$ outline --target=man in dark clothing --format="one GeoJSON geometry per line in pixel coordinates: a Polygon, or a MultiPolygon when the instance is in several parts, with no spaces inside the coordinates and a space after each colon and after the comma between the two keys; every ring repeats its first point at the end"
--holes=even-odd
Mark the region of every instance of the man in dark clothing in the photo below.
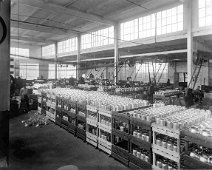
{"type": "Polygon", "coordinates": [[[193,96],[192,89],[188,88],[187,91],[186,96],[184,97],[186,108],[188,108],[192,106],[194,104],[193,99],[194,97],[193,96]]]}

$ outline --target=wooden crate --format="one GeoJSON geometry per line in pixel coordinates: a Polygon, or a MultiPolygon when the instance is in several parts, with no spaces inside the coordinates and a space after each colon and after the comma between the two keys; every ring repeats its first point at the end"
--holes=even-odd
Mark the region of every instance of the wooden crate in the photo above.
{"type": "Polygon", "coordinates": [[[170,155],[163,151],[164,150],[159,150],[155,148],[152,148],[153,158],[153,164],[155,168],[159,168],[160,170],[160,168],[156,166],[156,155],[154,154],[160,155],[173,161],[177,163],[178,167],[179,170],[181,166],[180,157],[175,157],[174,155],[170,155]]]}
{"type": "Polygon", "coordinates": [[[98,128],[103,130],[109,133],[113,132],[112,131],[112,127],[110,126],[104,125],[106,124],[100,124],[102,123],[98,122],[98,128]]]}
{"type": "Polygon", "coordinates": [[[95,127],[97,127],[98,123],[97,120],[90,119],[88,116],[86,119],[86,123],[95,127]]]}
{"type": "Polygon", "coordinates": [[[98,143],[98,137],[97,136],[92,134],[88,132],[86,132],[86,141],[96,147],[97,147],[98,143]]]}
{"type": "Polygon", "coordinates": [[[137,157],[131,154],[129,154],[129,162],[130,162],[143,169],[151,169],[152,165],[152,164],[148,162],[144,162],[146,161],[140,159],[137,157]]]}
{"type": "Polygon", "coordinates": [[[152,145],[151,142],[148,142],[136,137],[132,135],[129,135],[131,145],[132,144],[134,144],[138,146],[144,148],[142,149],[151,150],[152,145]]]}
{"type": "Polygon", "coordinates": [[[129,162],[129,167],[133,170],[137,170],[144,169],[131,162],[129,162]]]}
{"type": "Polygon", "coordinates": [[[111,149],[109,149],[100,143],[98,143],[98,148],[108,154],[111,155],[112,152],[111,149]]]}

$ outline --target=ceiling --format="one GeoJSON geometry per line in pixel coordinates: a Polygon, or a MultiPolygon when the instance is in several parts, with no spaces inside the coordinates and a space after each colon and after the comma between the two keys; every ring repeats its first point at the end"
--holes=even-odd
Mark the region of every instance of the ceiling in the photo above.
{"type": "Polygon", "coordinates": [[[45,45],[71,37],[73,37],[80,33],[81,34],[100,28],[107,27],[114,25],[114,23],[120,22],[133,17],[141,15],[147,13],[152,10],[159,8],[175,3],[179,3],[179,0],[111,0],[11,0],[11,37],[12,41],[17,42],[30,44],[37,45],[45,45]]]}

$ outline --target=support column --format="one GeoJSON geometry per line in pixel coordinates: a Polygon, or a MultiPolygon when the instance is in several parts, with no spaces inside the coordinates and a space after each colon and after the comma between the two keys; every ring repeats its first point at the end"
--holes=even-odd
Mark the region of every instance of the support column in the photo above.
{"type": "Polygon", "coordinates": [[[9,142],[9,116],[8,112],[10,109],[10,6],[11,2],[10,0],[6,0],[4,1],[0,1],[0,18],[1,16],[0,25],[0,78],[0,129],[0,167],[7,167],[8,162],[9,142]]]}
{"type": "Polygon", "coordinates": [[[78,44],[77,49],[78,47],[77,54],[77,58],[76,73],[76,79],[79,80],[80,74],[80,60],[81,46],[81,36],[79,33],[77,38],[78,40],[78,44]]]}
{"type": "Polygon", "coordinates": [[[58,73],[57,66],[57,62],[58,50],[57,41],[55,44],[55,80],[57,80],[57,71],[58,73]]]}
{"type": "Polygon", "coordinates": [[[115,24],[114,27],[114,83],[116,84],[118,81],[118,66],[117,68],[118,64],[119,60],[118,61],[119,57],[119,48],[118,50],[119,46],[118,48],[119,44],[119,33],[120,31],[119,24],[115,24]]]}
{"type": "Polygon", "coordinates": [[[192,25],[192,0],[186,0],[185,3],[185,9],[186,9],[185,13],[187,17],[186,16],[187,26],[187,81],[189,82],[187,82],[189,87],[191,87],[192,87],[193,77],[192,79],[193,67],[193,42],[192,25]],[[190,86],[189,85],[189,84],[190,80],[191,82],[190,86]]]}

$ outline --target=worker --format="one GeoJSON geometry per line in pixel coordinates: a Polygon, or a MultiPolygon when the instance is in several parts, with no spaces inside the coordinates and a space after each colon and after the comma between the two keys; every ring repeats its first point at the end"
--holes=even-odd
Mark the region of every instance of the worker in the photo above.
{"type": "Polygon", "coordinates": [[[204,94],[201,90],[199,85],[195,91],[194,90],[195,102],[201,102],[204,96],[204,94]]]}
{"type": "Polygon", "coordinates": [[[16,88],[15,80],[13,76],[11,74],[10,76],[10,95],[11,99],[15,94],[16,88]]]}
{"type": "Polygon", "coordinates": [[[24,84],[20,91],[21,103],[21,107],[24,107],[23,111],[24,109],[27,113],[29,110],[29,104],[28,91],[25,84],[24,84]]]}
{"type": "Polygon", "coordinates": [[[167,82],[167,86],[170,86],[170,79],[168,79],[167,82]]]}
{"type": "Polygon", "coordinates": [[[148,90],[148,96],[150,103],[153,103],[153,96],[155,92],[155,82],[153,81],[151,82],[150,82],[148,90]]]}
{"type": "Polygon", "coordinates": [[[195,103],[193,101],[194,97],[192,91],[192,89],[188,88],[186,94],[184,98],[185,102],[185,104],[186,108],[192,107],[191,106],[195,103]]]}
{"type": "Polygon", "coordinates": [[[131,77],[127,77],[127,81],[125,85],[126,89],[127,88],[131,87],[130,80],[131,82],[131,77]]]}

